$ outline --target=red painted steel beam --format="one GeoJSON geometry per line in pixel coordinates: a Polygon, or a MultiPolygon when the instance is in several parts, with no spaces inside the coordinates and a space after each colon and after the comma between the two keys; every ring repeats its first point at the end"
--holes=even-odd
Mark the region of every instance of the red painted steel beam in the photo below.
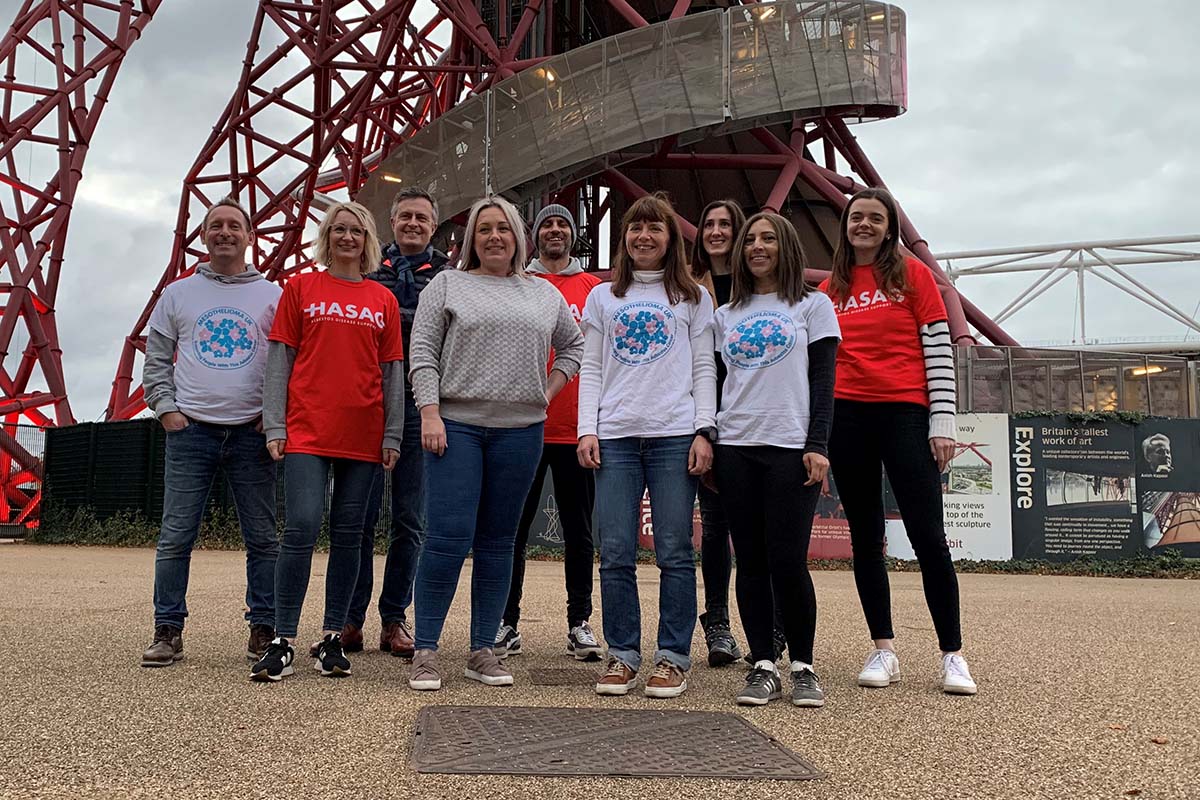
{"type": "MultiPolygon", "coordinates": [[[[107,411],[109,418],[126,418],[143,410],[142,393],[134,377],[147,320],[164,286],[190,272],[204,256],[194,225],[200,210],[227,192],[246,200],[259,235],[253,263],[273,280],[283,282],[294,273],[313,268],[308,236],[321,214],[311,206],[313,193],[346,191],[353,196],[374,166],[402,141],[469,95],[552,56],[558,30],[579,30],[584,21],[569,11],[560,24],[555,21],[555,2],[529,1],[508,36],[507,3],[496,5],[498,24],[491,28],[473,0],[432,0],[437,13],[418,29],[410,24],[414,0],[374,0],[349,18],[350,0],[260,0],[242,74],[228,105],[184,181],[172,252],[160,281],[124,345],[107,411]],[[532,58],[515,59],[541,14],[545,35],[532,58]],[[272,121],[285,111],[296,123],[287,130],[272,121]],[[282,63],[299,63],[291,77],[278,75],[282,63]],[[260,53],[260,41],[280,42],[260,53]]],[[[754,198],[759,205],[785,206],[793,186],[807,184],[836,209],[843,207],[855,181],[835,173],[841,119],[797,119],[787,144],[766,129],[752,132],[766,148],[766,153],[715,155],[673,152],[675,140],[663,140],[656,155],[625,165],[626,169],[775,170],[779,172],[767,197],[754,198]],[[826,167],[804,158],[804,151],[820,140],[826,167]]],[[[616,168],[560,191],[576,192],[603,184],[634,198],[646,192],[616,168]]],[[[648,21],[630,0],[597,0],[613,12],[602,19],[640,28],[648,21]]],[[[671,18],[678,18],[693,7],[689,0],[668,3],[671,18]]],[[[696,236],[692,223],[681,219],[687,237],[696,236]]],[[[914,229],[906,240],[923,245],[914,229]]],[[[852,155],[842,154],[856,168],[852,155]]]]}
{"type": "MultiPolygon", "coordinates": [[[[76,0],[57,2],[25,0],[0,42],[0,243],[0,270],[7,279],[0,287],[0,375],[0,411],[14,424],[17,419],[40,426],[75,422],[68,399],[55,317],[55,306],[70,219],[89,146],[124,57],[153,18],[162,0],[76,0]],[[10,351],[19,330],[25,343],[18,356],[10,351]],[[10,354],[19,361],[11,371],[10,354]],[[41,381],[46,388],[32,388],[41,381]]],[[[4,432],[0,445],[7,458],[0,480],[11,498],[14,480],[40,476],[41,461],[4,432]]],[[[35,511],[41,493],[23,509],[23,518],[35,511]]],[[[8,514],[0,514],[0,521],[11,521],[8,514]]]]}

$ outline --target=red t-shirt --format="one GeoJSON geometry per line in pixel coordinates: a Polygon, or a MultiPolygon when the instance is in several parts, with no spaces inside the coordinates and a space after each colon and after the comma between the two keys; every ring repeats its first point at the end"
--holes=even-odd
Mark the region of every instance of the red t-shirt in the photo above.
{"type": "MultiPolygon", "coordinates": [[[[577,444],[578,401],[579,381],[577,376],[568,382],[547,408],[547,416],[544,427],[544,442],[556,444],[577,444]]],[[[602,281],[591,273],[578,273],[566,276],[546,273],[531,273],[552,283],[564,297],[577,323],[581,320],[587,296],[602,281]]]]}
{"type": "MultiPolygon", "coordinates": [[[[852,267],[849,295],[845,301],[833,300],[843,338],[837,356],[835,398],[873,402],[908,402],[929,406],[924,360],[919,331],[920,326],[948,318],[945,307],[930,269],[920,261],[908,257],[906,262],[909,291],[899,298],[888,297],[878,286],[874,269],[869,265],[852,267]]],[[[828,293],[829,279],[820,284],[820,289],[828,293]]]]}
{"type": "Polygon", "coordinates": [[[400,309],[393,293],[374,280],[348,281],[322,272],[298,274],[287,282],[281,298],[269,338],[298,350],[288,386],[286,451],[375,462],[381,462],[384,419],[381,364],[403,359],[400,309]]]}

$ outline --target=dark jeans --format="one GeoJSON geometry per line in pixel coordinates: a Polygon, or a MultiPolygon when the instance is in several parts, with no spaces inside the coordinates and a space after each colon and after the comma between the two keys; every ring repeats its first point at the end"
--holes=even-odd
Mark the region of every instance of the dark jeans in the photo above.
{"type": "Polygon", "coordinates": [[[167,433],[164,479],[164,510],[155,561],[154,601],[155,625],[171,625],[182,629],[187,615],[186,594],[189,580],[191,555],[217,468],[225,468],[246,547],[246,616],[251,624],[275,625],[274,571],[279,548],[275,512],[276,467],[265,446],[264,435],[251,423],[229,426],[192,421],[183,430],[167,433]]]}
{"type": "Polygon", "coordinates": [[[850,529],[857,588],[872,639],[894,639],[891,615],[890,592],[885,563],[885,535],[882,480],[885,468],[909,538],[920,566],[925,595],[942,651],[958,651],[961,647],[959,596],[958,585],[945,534],[940,475],[929,446],[928,409],[918,404],[836,400],[829,451],[831,466],[850,529]]]}
{"type": "Polygon", "coordinates": [[[405,394],[403,437],[397,463],[390,474],[378,467],[368,503],[361,542],[359,571],[347,618],[347,623],[363,628],[373,588],[373,577],[375,529],[380,514],[385,480],[391,483],[390,505],[391,517],[388,547],[379,600],[379,614],[384,624],[406,621],[406,612],[412,601],[413,587],[417,564],[425,533],[425,492],[423,458],[420,438],[421,420],[410,392],[405,394]]]}
{"type": "Polygon", "coordinates": [[[444,420],[448,445],[442,457],[426,452],[424,460],[428,497],[427,538],[419,560],[415,588],[415,648],[436,650],[468,550],[473,552],[470,650],[492,647],[509,590],[514,542],[522,506],[529,491],[542,450],[543,422],[523,428],[482,427],[444,420]]]}
{"type": "Polygon", "coordinates": [[[532,522],[540,510],[541,488],[548,470],[552,473],[555,511],[564,542],[564,565],[567,596],[567,629],[591,618],[592,604],[594,549],[592,535],[592,516],[595,494],[594,471],[579,465],[574,444],[546,443],[521,515],[514,548],[511,583],[502,622],[516,629],[519,622],[525,570],[525,552],[532,522]]]}
{"type": "Polygon", "coordinates": [[[729,521],[738,565],[736,588],[740,614],[753,660],[775,661],[773,632],[776,618],[781,616],[790,658],[812,665],[816,622],[816,599],[807,559],[813,519],[820,485],[804,486],[807,477],[802,450],[767,446],[739,446],[717,445],[714,469],[720,496],[729,521]]]}
{"type": "Polygon", "coordinates": [[[611,655],[636,671],[641,666],[641,620],[637,578],[637,545],[643,493],[649,491],[656,562],[659,569],[659,622],[654,664],[664,659],[683,670],[690,670],[690,648],[696,621],[696,593],[692,522],[698,480],[686,470],[693,435],[665,437],[632,437],[600,440],[601,466],[596,475],[597,502],[601,559],[600,570],[604,636],[611,655]]]}
{"type": "Polygon", "coordinates": [[[365,511],[377,465],[371,462],[306,454],[286,454],[284,458],[286,525],[275,577],[277,598],[276,627],[278,636],[293,638],[297,635],[301,610],[309,583],[313,551],[324,516],[326,491],[332,470],[333,484],[329,515],[330,550],[326,572],[325,606],[322,630],[341,631],[344,625],[359,566],[359,548],[365,511]]]}

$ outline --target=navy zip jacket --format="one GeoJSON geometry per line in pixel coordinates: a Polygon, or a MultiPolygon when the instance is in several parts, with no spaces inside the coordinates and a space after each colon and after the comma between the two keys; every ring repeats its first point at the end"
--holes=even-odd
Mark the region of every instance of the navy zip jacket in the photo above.
{"type": "Polygon", "coordinates": [[[410,338],[420,293],[438,273],[444,269],[449,260],[447,255],[429,245],[423,253],[405,257],[394,242],[384,248],[380,269],[367,277],[379,282],[393,293],[400,305],[406,382],[410,338]]]}

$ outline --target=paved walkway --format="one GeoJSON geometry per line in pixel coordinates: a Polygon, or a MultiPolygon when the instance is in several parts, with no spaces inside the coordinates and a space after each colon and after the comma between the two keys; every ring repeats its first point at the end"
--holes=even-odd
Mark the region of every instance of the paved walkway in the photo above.
{"type": "MultiPolygon", "coordinates": [[[[1200,797],[1200,582],[973,575],[961,576],[967,651],[981,690],[976,698],[946,697],[935,686],[935,644],[916,574],[893,574],[894,608],[905,679],[891,690],[862,690],[853,683],[868,644],[850,572],[816,574],[820,611],[816,664],[829,696],[825,709],[807,710],[780,703],[742,711],[731,702],[744,674],[739,668],[695,668],[688,693],[676,701],[597,697],[584,687],[533,687],[526,669],[573,665],[562,652],[564,596],[560,563],[530,563],[526,586],[525,655],[512,658],[517,686],[491,689],[454,675],[437,695],[412,693],[404,684],[408,666],[376,651],[358,655],[349,681],[326,681],[307,668],[279,686],[247,682],[241,597],[244,575],[241,553],[202,552],[193,561],[185,662],[155,671],[136,666],[151,632],[152,551],[0,545],[0,797],[436,798],[656,798],[674,796],[758,798],[1084,798],[1200,797]],[[428,703],[663,708],[734,711],[809,758],[829,776],[814,783],[611,779],[556,779],[419,775],[409,768],[410,731],[418,708],[428,703]]],[[[467,592],[460,591],[443,646],[449,662],[466,648],[467,592]]],[[[653,641],[656,575],[652,566],[639,570],[648,641],[653,641]]],[[[325,561],[318,556],[302,629],[315,634],[325,561]]],[[[377,621],[369,621],[368,637],[377,636],[377,621]]]]}

